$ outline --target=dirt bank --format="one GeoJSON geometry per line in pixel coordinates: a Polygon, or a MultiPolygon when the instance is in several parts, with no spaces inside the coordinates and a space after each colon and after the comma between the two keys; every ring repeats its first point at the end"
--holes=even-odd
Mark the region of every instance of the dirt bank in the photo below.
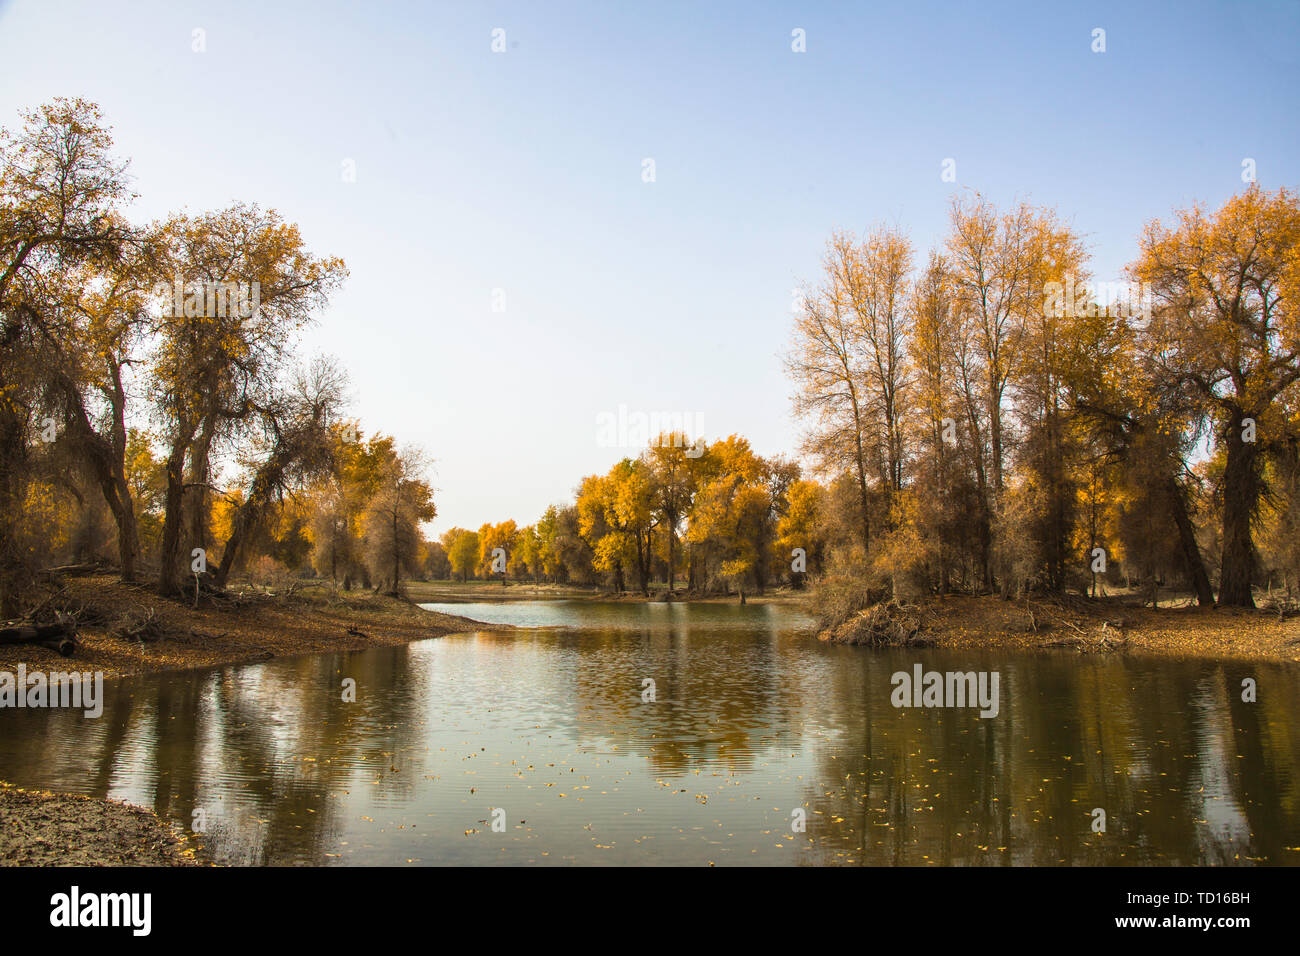
{"type": "Polygon", "coordinates": [[[192,846],[149,810],[110,800],[16,788],[0,780],[0,865],[19,866],[198,866],[192,846]]]}
{"type": "Polygon", "coordinates": [[[20,662],[32,669],[102,671],[107,679],[132,674],[205,667],[270,659],[274,657],[402,644],[414,640],[485,627],[465,618],[425,611],[406,601],[364,593],[336,593],[319,586],[289,595],[250,593],[225,599],[202,596],[197,609],[189,601],[163,599],[146,587],[123,585],[112,576],[66,578],[60,603],[81,611],[80,646],[72,658],[63,658],[53,650],[30,644],[0,645],[0,670],[12,671],[20,662]],[[122,635],[151,614],[143,642],[122,635]]]}
{"type": "Polygon", "coordinates": [[[1200,608],[1149,608],[1122,600],[1088,599],[1009,601],[993,596],[949,596],[902,608],[878,606],[858,613],[837,627],[821,632],[820,639],[849,644],[909,644],[948,647],[1007,647],[1017,649],[1068,649],[1083,652],[1116,652],[1239,660],[1300,661],[1300,618],[1281,619],[1276,611],[1200,608]]]}

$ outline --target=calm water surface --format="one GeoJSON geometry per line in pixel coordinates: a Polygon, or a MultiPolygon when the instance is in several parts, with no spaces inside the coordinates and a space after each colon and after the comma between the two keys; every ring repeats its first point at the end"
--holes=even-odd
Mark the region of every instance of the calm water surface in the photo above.
{"type": "Polygon", "coordinates": [[[19,785],[123,798],[188,827],[202,810],[206,852],[218,862],[282,864],[958,864],[1300,864],[1300,697],[1296,667],[1166,661],[1120,656],[831,648],[812,640],[796,612],[782,607],[545,601],[427,606],[530,630],[465,633],[402,646],[126,680],[107,685],[105,713],[98,721],[61,711],[0,710],[0,777],[19,785]],[[890,675],[918,663],[928,670],[997,670],[1001,676],[1000,713],[988,720],[967,709],[894,709],[890,675]],[[1240,702],[1243,677],[1259,681],[1259,703],[1240,702]],[[1108,814],[1105,834],[1091,832],[1092,809],[1108,814]],[[357,703],[342,702],[341,683],[356,680],[357,703]],[[492,809],[505,810],[506,832],[492,832],[492,809]],[[655,681],[656,700],[642,701],[644,679],[655,681]],[[806,833],[791,826],[797,808],[807,815],[806,833]]]}

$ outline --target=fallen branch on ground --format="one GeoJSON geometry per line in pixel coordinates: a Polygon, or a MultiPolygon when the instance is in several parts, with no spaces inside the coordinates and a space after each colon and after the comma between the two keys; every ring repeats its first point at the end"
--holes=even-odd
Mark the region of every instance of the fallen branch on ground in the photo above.
{"type": "Polygon", "coordinates": [[[76,623],[74,619],[61,616],[60,620],[52,624],[39,625],[31,623],[19,623],[13,626],[0,628],[0,644],[9,644],[30,643],[56,650],[63,656],[68,657],[74,655],[78,640],[76,634],[76,623]]]}
{"type": "Polygon", "coordinates": [[[873,646],[931,646],[934,642],[926,633],[929,620],[924,610],[919,606],[890,603],[875,605],[858,613],[834,629],[824,631],[819,635],[820,639],[836,643],[873,646]]]}
{"type": "Polygon", "coordinates": [[[110,632],[112,636],[125,640],[143,643],[157,641],[164,637],[165,633],[162,624],[157,619],[156,610],[151,607],[144,613],[137,612],[130,615],[121,623],[110,632]]]}

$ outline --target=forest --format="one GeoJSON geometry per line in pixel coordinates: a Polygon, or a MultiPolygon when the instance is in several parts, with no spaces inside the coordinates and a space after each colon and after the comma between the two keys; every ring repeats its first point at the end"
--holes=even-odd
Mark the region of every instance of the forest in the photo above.
{"type": "Polygon", "coordinates": [[[882,226],[860,239],[839,233],[828,242],[821,281],[806,291],[788,360],[799,412],[809,424],[805,452],[836,480],[831,491],[858,520],[853,537],[831,537],[829,561],[844,573],[863,568],[872,584],[911,594],[956,589],[1011,594],[1077,588],[1095,594],[1107,581],[1148,589],[1155,603],[1160,585],[1185,589],[1201,605],[1253,606],[1255,587],[1292,589],[1297,582],[1300,508],[1300,330],[1295,305],[1300,277],[1300,206],[1290,190],[1266,191],[1253,183],[1215,210],[1193,207],[1145,225],[1128,268],[1129,295],[1093,297],[1087,244],[1054,210],[1022,202],[1001,210],[979,195],[958,196],[951,205],[948,234],[920,265],[905,234],[882,226]]]}
{"type": "Polygon", "coordinates": [[[127,164],[113,155],[110,132],[97,105],[76,99],[59,99],[25,115],[21,132],[0,134],[0,538],[0,614],[17,616],[40,571],[63,562],[112,562],[126,583],[146,578],[164,596],[199,586],[220,590],[238,569],[262,573],[318,566],[333,577],[391,588],[415,564],[421,543],[420,525],[436,515],[422,452],[398,447],[390,436],[362,436],[355,421],[346,419],[347,375],[337,362],[326,357],[295,363],[296,337],[348,275],[343,261],[310,253],[298,229],[272,210],[241,203],[203,213],[178,213],[154,223],[131,220],[127,164]]]}
{"type": "Polygon", "coordinates": [[[1158,605],[1162,588],[1202,605],[1254,606],[1257,588],[1292,599],[1300,566],[1300,333],[1295,304],[1300,288],[1300,207],[1294,192],[1249,186],[1214,212],[1196,206],[1146,225],[1124,283],[1093,283],[1087,245],[1055,211],[1023,202],[1002,210],[976,193],[953,200],[947,236],[921,261],[903,230],[881,226],[860,237],[841,232],[828,239],[820,278],[802,289],[785,363],[804,433],[803,467],[785,458],[761,458],[739,435],[708,445],[696,458],[684,453],[691,436],[663,434],[639,457],[582,480],[574,502],[519,530],[513,522],[447,532],[441,542],[458,576],[489,575],[492,548],[505,548],[514,576],[603,582],[619,590],[682,578],[689,591],[764,589],[772,583],[820,583],[823,602],[847,600],[850,605],[952,592],[1021,594],[1136,590],[1158,605]]]}
{"type": "Polygon", "coordinates": [[[400,589],[403,578],[553,582],[643,593],[747,593],[783,586],[910,600],[929,594],[1139,590],[1156,603],[1163,587],[1204,605],[1254,606],[1259,589],[1292,595],[1300,567],[1300,327],[1294,306],[1300,281],[1300,206],[1293,192],[1250,184],[1215,211],[1195,206],[1150,223],[1136,240],[1125,295],[1097,294],[1085,241],[1053,210],[1022,201],[1004,209],[971,192],[952,201],[947,237],[922,257],[897,227],[831,235],[820,275],[802,290],[784,360],[804,438],[798,459],[759,455],[745,438],[662,433],[642,452],[578,482],[572,502],[554,504],[528,526],[509,521],[426,536],[436,511],[427,455],[350,418],[346,369],[328,356],[296,361],[298,336],[348,277],[342,260],[312,252],[295,225],[253,203],[135,222],[128,175],[97,105],[63,98],[24,115],[22,129],[0,137],[0,616],[18,617],[37,578],[51,567],[100,563],[165,595],[225,587],[237,575],[261,581],[311,577],[341,588],[400,589]]]}

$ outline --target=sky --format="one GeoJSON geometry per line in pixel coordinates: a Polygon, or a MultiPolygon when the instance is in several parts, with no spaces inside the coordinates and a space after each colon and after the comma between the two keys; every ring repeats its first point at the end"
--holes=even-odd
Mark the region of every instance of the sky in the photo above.
{"type": "Polygon", "coordinates": [[[139,221],[254,201],[297,223],[312,253],[344,257],[351,276],[303,338],[301,355],[335,354],[350,370],[352,409],[364,433],[389,433],[429,454],[439,513],[432,533],[509,519],[531,524],[549,504],[569,501],[578,482],[639,449],[612,446],[601,415],[677,414],[709,440],[739,432],[763,455],[796,455],[800,432],[782,367],[797,284],[817,279],[825,241],[834,229],[862,232],[882,223],[907,231],[919,261],[943,239],[951,198],[976,190],[1000,205],[1021,199],[1052,207],[1087,240],[1098,280],[1118,279],[1144,223],[1197,201],[1216,207],[1240,188],[1246,159],[1265,188],[1300,185],[1300,3],[853,4],[849,3],[217,3],[0,0],[0,126],[19,127],[19,112],[63,94],[98,102],[130,167],[139,221]]]}

